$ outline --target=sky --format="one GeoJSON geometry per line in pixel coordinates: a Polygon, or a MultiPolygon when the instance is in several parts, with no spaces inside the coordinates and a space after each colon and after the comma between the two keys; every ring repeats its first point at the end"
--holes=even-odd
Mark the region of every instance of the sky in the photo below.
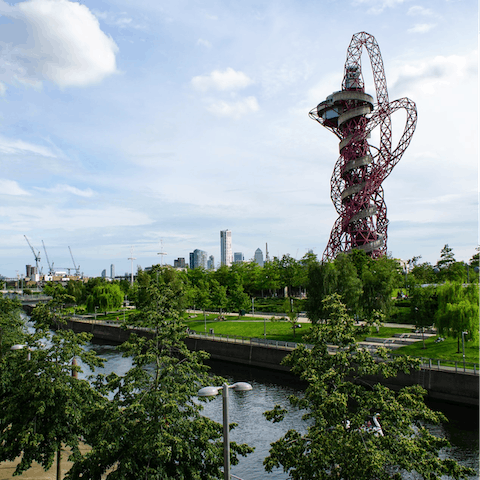
{"type": "MultiPolygon", "coordinates": [[[[457,260],[469,261],[478,246],[478,9],[476,0],[135,0],[85,0],[80,3],[66,0],[30,0],[10,3],[0,0],[0,274],[11,278],[25,273],[25,265],[36,263],[25,236],[40,255],[44,274],[49,270],[43,243],[55,271],[75,267],[69,251],[86,276],[98,276],[113,263],[117,275],[159,263],[170,264],[198,248],[220,260],[220,230],[231,229],[233,252],[242,252],[246,260],[253,258],[255,249],[268,247],[270,257],[288,254],[299,260],[310,249],[321,258],[337,215],[330,199],[330,179],[338,154],[338,138],[308,116],[309,111],[333,92],[340,90],[347,48],[354,33],[365,31],[375,37],[382,53],[390,101],[407,96],[417,104],[418,122],[411,144],[383,185],[389,223],[387,248],[393,257],[404,259],[420,256],[422,262],[436,263],[445,244],[451,246],[457,260]]],[[[375,94],[367,52],[361,58],[367,93],[375,94]]],[[[401,111],[393,114],[394,143],[404,129],[405,115],[401,111]]]]}

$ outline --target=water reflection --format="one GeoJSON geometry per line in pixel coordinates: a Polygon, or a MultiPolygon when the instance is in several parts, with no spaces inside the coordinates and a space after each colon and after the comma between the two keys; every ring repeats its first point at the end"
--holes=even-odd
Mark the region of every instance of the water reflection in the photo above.
{"type": "MultiPolygon", "coordinates": [[[[231,433],[231,441],[247,444],[255,448],[255,452],[245,457],[241,457],[238,465],[232,467],[232,474],[246,480],[265,478],[277,480],[287,480],[289,475],[278,469],[269,474],[264,471],[263,460],[268,455],[270,444],[285,434],[289,429],[293,428],[301,432],[305,431],[305,425],[301,418],[303,412],[291,411],[288,399],[290,395],[301,396],[306,386],[293,375],[210,360],[207,362],[214,374],[225,377],[230,384],[239,381],[249,382],[254,389],[246,392],[232,392],[229,396],[229,421],[238,425],[231,433]],[[289,412],[283,422],[274,424],[264,419],[263,412],[272,408],[277,404],[289,408],[289,412]]],[[[444,426],[431,426],[432,432],[440,436],[446,436],[452,444],[452,448],[441,453],[479,471],[478,455],[479,451],[479,428],[478,409],[458,406],[437,402],[429,402],[430,408],[443,411],[450,422],[444,426]]],[[[131,358],[126,358],[112,346],[100,343],[91,343],[88,348],[95,350],[98,355],[106,359],[105,367],[95,372],[107,374],[113,372],[123,376],[133,364],[131,358]]],[[[204,403],[204,415],[222,424],[222,399],[220,395],[204,403]]],[[[85,379],[90,371],[86,370],[82,375],[85,379]]],[[[406,480],[414,479],[414,475],[407,475],[406,480]]],[[[475,476],[471,480],[479,478],[475,476]]]]}

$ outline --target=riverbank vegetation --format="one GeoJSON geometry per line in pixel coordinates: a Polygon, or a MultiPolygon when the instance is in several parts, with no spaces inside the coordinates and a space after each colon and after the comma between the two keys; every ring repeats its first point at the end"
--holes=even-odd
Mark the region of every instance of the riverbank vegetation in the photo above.
{"type": "MultiPolygon", "coordinates": [[[[65,444],[70,447],[73,465],[66,477],[70,480],[108,478],[220,479],[223,475],[222,430],[220,425],[202,416],[202,404],[197,397],[198,389],[212,383],[219,385],[224,379],[211,377],[203,361],[207,355],[201,352],[188,352],[183,341],[188,328],[206,329],[201,317],[185,319],[184,312],[188,304],[184,277],[171,269],[157,266],[148,272],[141,272],[136,293],[136,309],[126,314],[126,324],[149,328],[155,333],[151,339],[134,336],[118,348],[133,360],[133,367],[125,374],[93,375],[88,382],[71,375],[81,369],[71,359],[78,358],[93,370],[102,361],[81,348],[90,335],[78,335],[59,329],[53,334],[47,328],[53,325],[58,328],[65,310],[58,302],[58,295],[51,303],[37,307],[32,315],[36,331],[32,335],[14,321],[19,304],[5,304],[6,317],[0,317],[2,330],[0,384],[0,461],[19,459],[17,473],[27,470],[35,460],[48,469],[65,444]],[[89,447],[89,451],[80,451],[77,444],[81,437],[89,447]]],[[[296,338],[315,346],[311,351],[299,345],[291,355],[293,370],[310,384],[304,399],[292,399],[294,406],[306,409],[306,419],[314,422],[306,437],[293,431],[274,443],[265,464],[267,471],[281,465],[295,479],[312,479],[311,472],[338,472],[342,478],[386,478],[382,471],[394,475],[401,470],[415,470],[427,479],[438,473],[460,478],[473,473],[452,461],[438,459],[438,453],[448,442],[432,437],[423,428],[423,422],[435,423],[443,419],[441,415],[427,409],[423,403],[424,390],[413,386],[396,393],[378,385],[365,386],[361,376],[380,372],[386,376],[416,368],[418,361],[405,356],[378,363],[358,345],[359,334],[366,335],[379,326],[379,334],[389,334],[378,325],[382,313],[373,311],[365,325],[359,325],[342,302],[339,294],[324,298],[323,320],[297,329],[296,338]],[[375,413],[381,413],[385,438],[370,434],[366,421],[375,413]],[[336,355],[328,355],[327,343],[341,346],[336,355]],[[362,462],[351,462],[356,455],[362,462]],[[359,381],[344,380],[348,376],[359,381]]],[[[246,321],[238,315],[235,321],[213,321],[214,328],[236,328],[262,334],[267,325],[273,329],[269,334],[281,334],[292,330],[292,321],[246,321]]],[[[231,463],[252,450],[249,446],[231,443],[231,463]]],[[[266,416],[278,422],[284,413],[276,408],[266,416]]],[[[381,347],[375,354],[386,358],[387,351],[381,347]]]]}

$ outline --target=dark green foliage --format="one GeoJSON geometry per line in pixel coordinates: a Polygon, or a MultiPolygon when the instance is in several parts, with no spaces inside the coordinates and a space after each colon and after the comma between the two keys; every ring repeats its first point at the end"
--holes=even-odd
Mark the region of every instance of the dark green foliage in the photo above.
{"type": "MultiPolygon", "coordinates": [[[[139,292],[143,308],[131,323],[152,329],[152,336],[147,338],[134,335],[120,347],[125,356],[133,356],[134,366],[123,376],[112,374],[98,377],[96,383],[98,390],[105,396],[109,395],[113,400],[93,410],[89,422],[91,426],[86,435],[86,442],[93,447],[91,451],[78,458],[67,479],[99,479],[103,474],[108,479],[209,479],[222,478],[221,466],[223,465],[222,426],[200,415],[203,407],[195,401],[199,389],[214,382],[218,385],[221,380],[211,378],[203,361],[206,356],[205,352],[190,352],[182,341],[186,333],[186,327],[179,319],[177,294],[170,283],[157,282],[155,273],[148,282],[144,282],[139,292]]],[[[232,464],[237,463],[237,455],[244,455],[252,450],[247,446],[231,443],[232,464]]]]}
{"type": "Polygon", "coordinates": [[[123,292],[118,284],[102,283],[95,286],[89,296],[87,297],[86,306],[88,312],[94,312],[97,306],[98,311],[105,312],[117,309],[122,306],[124,297],[123,292]]]}
{"type": "Polygon", "coordinates": [[[464,286],[459,283],[453,283],[447,282],[443,285],[439,286],[437,290],[438,300],[438,308],[435,314],[435,318],[436,326],[440,334],[446,336],[451,336],[458,339],[458,349],[462,331],[468,331],[469,338],[478,338],[479,306],[479,296],[478,287],[475,283],[464,286]]]}
{"type": "Polygon", "coordinates": [[[87,413],[94,404],[103,403],[102,398],[93,389],[87,381],[72,377],[72,370],[78,371],[79,367],[72,367],[72,357],[79,358],[92,369],[100,363],[94,353],[85,351],[82,347],[92,337],[87,334],[77,335],[70,331],[62,331],[52,334],[45,330],[41,330],[24,338],[26,345],[22,350],[12,351],[5,355],[1,374],[7,378],[0,399],[0,446],[0,462],[21,458],[14,474],[23,472],[30,468],[33,461],[38,462],[46,470],[51,467],[56,453],[66,446],[71,448],[74,455],[78,455],[78,447],[81,435],[86,435],[87,413]]]}
{"type": "MultiPolygon", "coordinates": [[[[416,472],[423,479],[436,479],[443,475],[461,478],[474,474],[473,470],[461,466],[451,460],[439,459],[439,451],[449,444],[447,440],[433,436],[425,427],[425,423],[436,424],[445,419],[441,414],[430,410],[424,403],[423,398],[426,392],[419,386],[406,387],[397,392],[368,379],[368,375],[394,376],[399,372],[408,372],[418,367],[417,361],[406,356],[387,360],[387,351],[383,348],[378,349],[375,356],[359,347],[355,341],[355,325],[337,294],[324,299],[325,321],[312,326],[306,341],[314,345],[310,350],[301,345],[290,354],[285,361],[308,385],[303,398],[290,397],[291,405],[306,411],[303,418],[310,424],[305,435],[291,429],[280,439],[272,444],[269,456],[263,462],[268,473],[275,467],[282,467],[292,480],[303,480],[336,478],[340,479],[381,480],[400,479],[403,472],[416,472]],[[384,437],[370,430],[367,424],[374,414],[379,414],[384,437]],[[328,347],[333,344],[339,346],[334,356],[330,354],[328,347]]],[[[284,418],[285,411],[278,406],[264,415],[276,423],[284,418]]]]}
{"type": "Polygon", "coordinates": [[[308,296],[306,308],[310,319],[315,322],[322,320],[325,316],[323,300],[328,296],[334,293],[338,293],[349,312],[362,318],[369,318],[375,310],[379,310],[388,316],[391,311],[392,302],[391,298],[394,287],[398,285],[401,280],[398,261],[387,257],[382,257],[376,260],[372,260],[362,251],[355,250],[350,254],[339,254],[333,262],[317,263],[310,264],[309,271],[308,296]]]}

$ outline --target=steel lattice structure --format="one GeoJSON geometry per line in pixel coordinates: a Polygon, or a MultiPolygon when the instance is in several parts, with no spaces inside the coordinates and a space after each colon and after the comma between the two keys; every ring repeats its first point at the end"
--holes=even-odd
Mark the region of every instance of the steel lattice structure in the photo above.
{"type": "Polygon", "coordinates": [[[374,258],[387,254],[387,210],[384,198],[382,183],[402,157],[410,142],[416,126],[417,116],[415,103],[406,97],[389,103],[387,87],[382,58],[379,47],[374,37],[364,32],[354,34],[348,48],[341,91],[332,94],[309,113],[309,116],[334,133],[340,140],[339,146],[340,156],[337,161],[331,178],[331,199],[339,216],[332,229],[329,241],[323,255],[323,261],[334,259],[339,252],[348,252],[354,249],[361,249],[374,258]],[[365,93],[364,82],[361,69],[361,58],[363,47],[367,51],[371,64],[376,93],[376,103],[371,95],[365,93]],[[392,152],[392,129],[391,114],[401,109],[405,109],[407,118],[403,134],[392,152]],[[380,141],[378,146],[370,145],[367,140],[373,130],[379,127],[380,132],[380,141]]]}

